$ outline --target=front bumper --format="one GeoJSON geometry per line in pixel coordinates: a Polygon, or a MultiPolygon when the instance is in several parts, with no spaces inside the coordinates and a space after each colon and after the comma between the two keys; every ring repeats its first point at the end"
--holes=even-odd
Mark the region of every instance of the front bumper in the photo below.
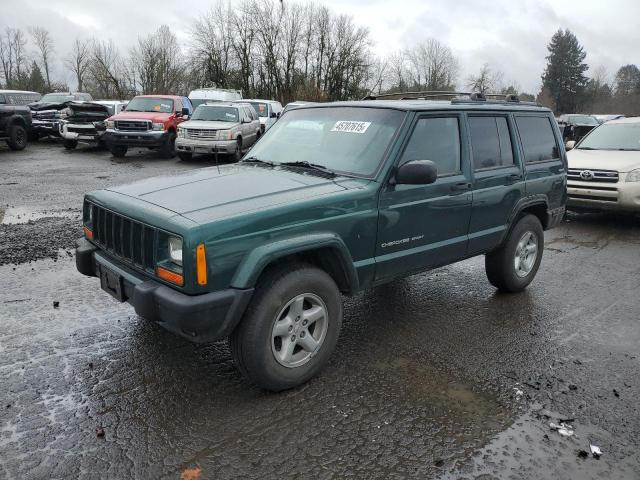
{"type": "Polygon", "coordinates": [[[166,143],[168,135],[168,131],[143,131],[139,132],[133,131],[123,131],[111,129],[107,129],[102,138],[103,141],[109,145],[118,146],[134,147],[159,148],[163,147],[166,143]]]}
{"type": "Polygon", "coordinates": [[[76,265],[79,273],[100,278],[102,269],[107,269],[122,278],[123,299],[133,306],[137,314],[146,319],[154,321],[169,331],[197,343],[211,342],[228,337],[241,319],[253,293],[253,289],[229,289],[198,295],[188,295],[153,280],[145,278],[129,269],[116,263],[83,237],[78,243],[76,251],[76,265]]]}
{"type": "Polygon", "coordinates": [[[620,181],[616,183],[605,183],[589,181],[568,181],[567,186],[567,191],[568,195],[567,206],[570,207],[594,210],[619,211],[622,212],[640,212],[640,182],[624,182],[628,173],[620,173],[620,181]]]}
{"type": "Polygon", "coordinates": [[[53,120],[39,120],[33,117],[31,127],[32,131],[41,135],[53,135],[58,136],[59,134],[58,122],[53,120]]]}
{"type": "Polygon", "coordinates": [[[105,131],[98,131],[94,125],[90,124],[77,124],[62,122],[59,125],[59,133],[62,138],[66,140],[83,141],[99,141],[105,131]]]}
{"type": "Polygon", "coordinates": [[[180,152],[210,154],[219,153],[230,154],[235,152],[237,141],[235,140],[215,140],[205,141],[179,137],[176,140],[176,151],[180,152]]]}

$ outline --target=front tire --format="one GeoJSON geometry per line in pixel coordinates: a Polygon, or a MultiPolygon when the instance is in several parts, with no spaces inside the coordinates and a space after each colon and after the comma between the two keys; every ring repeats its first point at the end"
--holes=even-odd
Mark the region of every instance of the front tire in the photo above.
{"type": "Polygon", "coordinates": [[[121,146],[110,146],[109,149],[112,155],[117,158],[124,158],[127,152],[127,147],[121,146]]]}
{"type": "Polygon", "coordinates": [[[342,322],[342,300],[337,285],[325,271],[306,264],[298,264],[271,271],[262,276],[244,318],[231,335],[230,344],[233,357],[238,368],[248,379],[260,387],[272,391],[280,391],[301,385],[317,374],[327,362],[337,342],[342,322]]]}
{"type": "Polygon", "coordinates": [[[164,146],[161,149],[161,153],[162,157],[168,159],[173,158],[176,154],[175,146],[176,138],[176,133],[172,131],[168,133],[164,146]]]}
{"type": "Polygon", "coordinates": [[[192,153],[182,152],[177,152],[177,154],[180,160],[183,161],[191,161],[192,159],[192,153]]]}
{"type": "Polygon", "coordinates": [[[17,125],[12,125],[9,129],[9,138],[6,143],[13,150],[22,150],[26,147],[27,143],[27,132],[25,128],[21,125],[15,124],[17,125]]]}
{"type": "Polygon", "coordinates": [[[503,292],[519,292],[525,289],[535,277],[541,261],[544,247],[544,234],[542,226],[539,220],[536,216],[529,214],[522,217],[516,224],[501,247],[485,256],[485,265],[487,277],[490,283],[503,292]]]}
{"type": "Polygon", "coordinates": [[[242,156],[242,139],[238,138],[236,143],[236,147],[233,156],[234,161],[237,162],[241,160],[242,156]]]}
{"type": "Polygon", "coordinates": [[[72,150],[76,148],[78,144],[78,141],[74,140],[66,140],[66,138],[63,142],[63,144],[64,148],[68,150],[72,150]]]}

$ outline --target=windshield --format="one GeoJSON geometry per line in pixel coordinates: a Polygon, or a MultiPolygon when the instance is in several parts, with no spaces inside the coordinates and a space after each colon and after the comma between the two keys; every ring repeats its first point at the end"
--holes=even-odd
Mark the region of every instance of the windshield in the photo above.
{"type": "Polygon", "coordinates": [[[190,120],[218,121],[238,123],[239,119],[238,109],[234,107],[229,107],[205,105],[202,105],[197,107],[190,120]]]}
{"type": "Polygon", "coordinates": [[[585,125],[591,125],[595,126],[600,125],[596,118],[588,115],[568,115],[568,121],[569,123],[585,125]]]}
{"type": "Polygon", "coordinates": [[[268,117],[268,104],[259,102],[247,102],[252,105],[259,117],[268,117]]]}
{"type": "Polygon", "coordinates": [[[53,93],[51,94],[47,94],[42,97],[40,102],[45,103],[62,103],[70,101],[73,101],[74,97],[72,95],[58,94],[53,93]]]}
{"type": "Polygon", "coordinates": [[[127,107],[123,111],[153,112],[168,113],[173,113],[173,100],[169,98],[136,97],[128,103],[127,107]]]}
{"type": "Polygon", "coordinates": [[[640,123],[605,123],[592,131],[588,136],[584,138],[577,148],[582,149],[607,150],[640,150],[640,123]]]}
{"type": "Polygon", "coordinates": [[[275,123],[252,149],[249,155],[258,159],[277,163],[292,162],[307,162],[325,167],[334,171],[368,177],[375,175],[385,153],[406,113],[392,109],[352,107],[330,107],[323,108],[293,109],[275,123]]]}

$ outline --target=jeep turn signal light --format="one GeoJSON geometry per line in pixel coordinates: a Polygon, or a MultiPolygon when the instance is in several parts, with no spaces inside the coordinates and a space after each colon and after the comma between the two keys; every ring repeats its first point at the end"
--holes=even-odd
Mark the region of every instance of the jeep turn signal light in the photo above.
{"type": "Polygon", "coordinates": [[[83,229],[85,235],[87,239],[93,240],[93,234],[92,230],[85,226],[83,229]]]}
{"type": "Polygon", "coordinates": [[[175,284],[179,286],[184,286],[184,280],[183,275],[173,272],[165,268],[157,266],[156,273],[158,277],[168,282],[175,284]]]}
{"type": "Polygon", "coordinates": [[[199,244],[196,249],[196,274],[198,286],[199,285],[203,286],[207,284],[207,269],[205,248],[204,244],[199,244]]]}

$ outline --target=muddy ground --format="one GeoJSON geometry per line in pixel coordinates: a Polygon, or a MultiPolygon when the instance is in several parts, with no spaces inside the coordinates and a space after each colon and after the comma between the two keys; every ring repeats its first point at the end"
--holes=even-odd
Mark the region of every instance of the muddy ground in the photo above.
{"type": "Polygon", "coordinates": [[[43,141],[17,153],[0,146],[0,478],[152,478],[312,478],[621,479],[640,479],[640,424],[637,400],[640,394],[640,220],[608,215],[569,215],[568,221],[546,235],[546,249],[538,277],[524,294],[500,295],[487,283],[481,257],[399,281],[346,299],[344,326],[337,350],[325,372],[304,386],[281,394],[265,393],[247,383],[235,369],[226,344],[193,345],[136,316],[130,306],[116,302],[100,290],[98,280],[75,272],[72,242],[80,235],[79,214],[83,192],[105,186],[212,165],[213,159],[159,160],[149,153],[135,153],[115,162],[107,152],[83,147],[69,153],[54,142],[43,141]],[[565,421],[574,433],[566,438],[548,425],[565,421]],[[599,460],[587,454],[591,443],[604,451],[599,460]]]}

